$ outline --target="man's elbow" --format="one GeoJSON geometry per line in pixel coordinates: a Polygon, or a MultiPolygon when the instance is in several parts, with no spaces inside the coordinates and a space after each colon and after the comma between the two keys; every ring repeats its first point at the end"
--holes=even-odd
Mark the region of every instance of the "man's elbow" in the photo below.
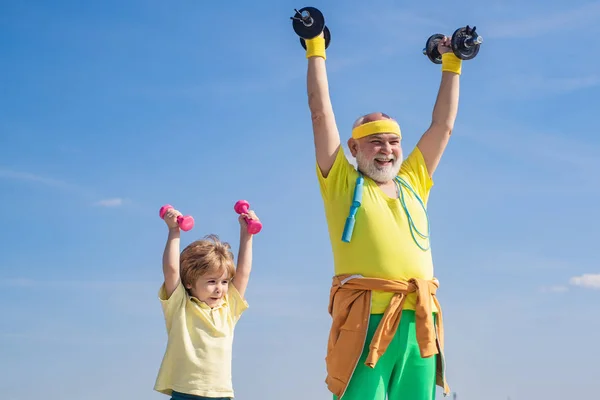
{"type": "Polygon", "coordinates": [[[315,110],[311,109],[311,120],[313,124],[313,126],[317,126],[321,125],[325,122],[326,118],[326,113],[321,109],[317,109],[315,110]]]}
{"type": "Polygon", "coordinates": [[[327,112],[326,107],[326,103],[323,96],[318,91],[308,92],[308,104],[313,120],[318,119],[322,119],[326,117],[327,112]]]}
{"type": "Polygon", "coordinates": [[[445,136],[449,136],[451,135],[454,128],[454,125],[452,121],[436,121],[434,120],[431,125],[430,129],[430,132],[435,132],[436,135],[445,136]]]}

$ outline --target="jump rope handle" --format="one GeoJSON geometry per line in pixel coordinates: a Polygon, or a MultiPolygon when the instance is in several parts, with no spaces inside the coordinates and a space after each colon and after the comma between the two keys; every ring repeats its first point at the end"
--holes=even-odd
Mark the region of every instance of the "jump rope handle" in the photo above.
{"type": "Polygon", "coordinates": [[[363,188],[364,182],[364,178],[360,174],[358,178],[357,178],[353,196],[353,200],[350,209],[349,214],[346,220],[342,237],[342,241],[348,244],[351,240],[355,223],[355,217],[357,212],[361,205],[362,201],[363,188]]]}
{"type": "MultiPolygon", "coordinates": [[[[248,233],[255,234],[259,233],[262,229],[262,223],[252,219],[244,218],[248,225],[247,228],[248,233]]],[[[247,213],[249,209],[249,205],[248,201],[244,200],[240,200],[235,203],[234,208],[235,212],[239,214],[247,213]]]]}
{"type": "MultiPolygon", "coordinates": [[[[185,216],[181,215],[177,217],[178,224],[181,230],[188,231],[192,229],[194,225],[194,218],[189,215],[185,216]]],[[[160,208],[159,213],[160,218],[163,219],[166,213],[174,207],[169,204],[166,204],[160,208]]]]}

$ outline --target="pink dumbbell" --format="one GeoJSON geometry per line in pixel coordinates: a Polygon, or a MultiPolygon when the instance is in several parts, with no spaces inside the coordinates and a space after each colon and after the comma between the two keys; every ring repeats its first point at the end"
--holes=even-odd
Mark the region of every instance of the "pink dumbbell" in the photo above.
{"type": "MultiPolygon", "coordinates": [[[[262,224],[258,221],[246,218],[245,219],[248,225],[247,229],[248,233],[255,234],[259,233],[262,228],[262,224]]],[[[235,212],[239,214],[247,213],[249,209],[249,203],[245,200],[239,200],[234,206],[235,212]]]]}
{"type": "MultiPolygon", "coordinates": [[[[181,230],[188,231],[192,229],[194,225],[194,218],[188,215],[186,216],[179,215],[177,219],[178,224],[181,230]]],[[[166,204],[160,208],[159,213],[160,218],[163,219],[167,211],[173,209],[173,206],[166,204]]]]}

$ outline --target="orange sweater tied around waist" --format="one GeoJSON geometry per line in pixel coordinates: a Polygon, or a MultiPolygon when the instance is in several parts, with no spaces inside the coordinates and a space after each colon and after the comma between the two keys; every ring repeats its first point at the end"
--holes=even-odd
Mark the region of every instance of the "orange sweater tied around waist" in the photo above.
{"type": "Polygon", "coordinates": [[[328,311],[332,318],[332,324],[329,337],[326,360],[327,372],[326,384],[332,393],[341,398],[347,387],[364,348],[371,311],[371,294],[372,290],[390,292],[394,294],[373,336],[366,361],[366,365],[373,368],[384,353],[395,334],[400,322],[406,295],[410,293],[417,293],[415,312],[417,342],[420,348],[421,357],[426,358],[439,354],[437,361],[436,384],[444,389],[444,395],[448,394],[450,390],[445,380],[443,355],[444,337],[441,307],[435,295],[440,283],[436,280],[409,279],[407,282],[377,278],[366,278],[359,275],[346,275],[334,276],[330,296],[328,311]],[[431,303],[432,299],[438,311],[435,321],[432,312],[431,303]]]}

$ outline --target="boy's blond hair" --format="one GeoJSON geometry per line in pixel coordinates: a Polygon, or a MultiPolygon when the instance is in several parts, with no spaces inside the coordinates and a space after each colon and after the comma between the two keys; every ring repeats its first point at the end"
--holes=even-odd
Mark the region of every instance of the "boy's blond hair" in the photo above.
{"type": "Polygon", "coordinates": [[[183,250],[180,256],[180,277],[184,287],[193,286],[199,277],[209,272],[226,270],[229,279],[233,278],[235,274],[234,258],[229,243],[220,241],[217,235],[211,234],[206,236],[202,239],[191,243],[183,250]]]}

